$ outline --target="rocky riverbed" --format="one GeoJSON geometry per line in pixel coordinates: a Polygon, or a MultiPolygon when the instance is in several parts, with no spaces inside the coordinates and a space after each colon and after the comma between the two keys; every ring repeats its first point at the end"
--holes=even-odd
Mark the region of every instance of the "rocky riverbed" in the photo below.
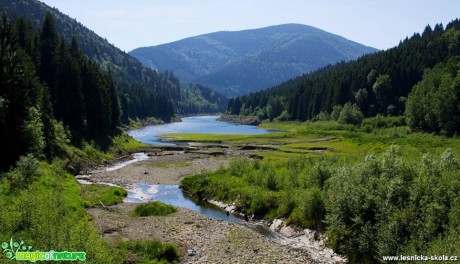
{"type": "MultiPolygon", "coordinates": [[[[185,208],[179,208],[178,212],[165,216],[141,217],[131,217],[130,214],[137,204],[123,203],[108,207],[96,207],[87,209],[104,238],[110,243],[116,243],[117,241],[155,239],[174,243],[179,246],[181,254],[180,263],[342,263],[346,260],[335,254],[311,234],[296,231],[289,237],[280,235],[280,239],[273,239],[260,234],[248,225],[243,225],[216,220],[185,208]]],[[[152,184],[178,184],[183,177],[207,171],[211,171],[227,167],[231,158],[235,156],[251,156],[254,151],[228,150],[222,156],[216,157],[204,154],[168,150],[151,152],[146,153],[149,157],[114,170],[109,170],[102,168],[87,172],[85,179],[90,182],[103,182],[117,185],[128,189],[140,182],[152,184]]],[[[281,222],[274,222],[274,231],[288,230],[281,222]]]]}

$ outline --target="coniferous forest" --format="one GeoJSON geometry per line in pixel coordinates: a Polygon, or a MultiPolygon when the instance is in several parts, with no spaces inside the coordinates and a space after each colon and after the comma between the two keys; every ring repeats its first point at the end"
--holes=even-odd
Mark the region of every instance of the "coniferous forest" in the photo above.
{"type": "MultiPolygon", "coordinates": [[[[34,246],[34,250],[85,251],[88,263],[174,263],[192,261],[265,262],[315,260],[313,252],[332,261],[333,255],[351,263],[385,263],[384,256],[441,255],[457,256],[460,250],[460,147],[458,136],[460,129],[460,20],[456,19],[445,26],[438,24],[401,41],[397,47],[363,56],[356,60],[328,66],[290,80],[270,89],[230,99],[207,87],[192,83],[185,87],[173,72],[162,72],[148,68],[74,20],[36,0],[0,0],[0,71],[0,242],[2,246],[0,262],[14,261],[12,254],[4,254],[9,247],[14,248],[13,237],[34,246]],[[261,126],[270,130],[264,134],[246,135],[214,134],[211,126],[204,126],[205,134],[163,134],[173,146],[152,146],[138,142],[122,130],[128,125],[150,121],[164,123],[175,121],[178,115],[216,113],[225,112],[239,120],[264,121],[261,126]],[[211,200],[243,216],[249,223],[218,221],[201,213],[156,202],[137,206],[125,199],[140,180],[153,190],[160,185],[177,185],[199,200],[196,207],[211,200]],[[304,242],[301,238],[317,244],[320,249],[305,250],[276,243],[265,226],[274,226],[276,222],[291,228],[293,236],[286,235],[282,241],[304,242]],[[110,166],[126,160],[126,169],[108,173],[110,166]],[[134,159],[133,153],[141,154],[146,160],[134,159]]],[[[206,117],[208,123],[219,123],[210,117],[206,117]]]]}
{"type": "MultiPolygon", "coordinates": [[[[460,113],[458,107],[459,97],[458,93],[459,89],[455,79],[457,75],[455,68],[459,61],[454,57],[460,55],[460,22],[457,18],[444,28],[442,24],[438,24],[433,28],[427,25],[422,34],[415,33],[412,37],[405,39],[396,47],[370,55],[366,55],[353,62],[341,63],[320,69],[313,73],[295,78],[271,89],[248,95],[231,99],[228,104],[227,113],[233,115],[251,115],[258,116],[263,119],[294,120],[304,121],[311,120],[337,119],[341,109],[344,105],[352,106],[365,117],[372,117],[377,115],[396,116],[406,113],[411,127],[428,131],[443,132],[451,135],[459,130],[458,117],[460,113]],[[438,105],[449,92],[454,97],[447,101],[449,106],[433,108],[432,105],[438,105]],[[424,88],[428,82],[436,82],[443,79],[441,87],[424,88]],[[448,68],[448,80],[444,80],[440,68],[448,68]],[[425,111],[439,111],[435,114],[429,114],[430,120],[423,120],[425,111]],[[421,106],[421,96],[434,95],[433,100],[426,98],[421,106]],[[448,122],[439,119],[443,116],[453,118],[448,122]],[[413,87],[417,84],[417,89],[412,93],[413,87]],[[430,91],[426,89],[436,89],[430,91]]],[[[359,113],[356,120],[351,122],[360,121],[359,113]]]]}
{"type": "Polygon", "coordinates": [[[179,114],[183,115],[205,113],[218,112],[225,107],[227,100],[224,96],[219,95],[220,100],[209,101],[201,96],[201,92],[193,91],[182,87],[179,79],[171,72],[161,72],[145,67],[136,59],[122,51],[75,20],[62,13],[57,8],[52,8],[36,0],[0,0],[0,12],[6,12],[13,22],[21,17],[27,17],[30,21],[30,26],[37,31],[41,26],[47,13],[52,14],[56,30],[61,37],[70,44],[74,37],[79,45],[80,51],[102,69],[110,74],[117,88],[119,98],[122,109],[121,116],[122,122],[127,123],[130,119],[145,118],[153,116],[168,123],[174,114],[179,114]]]}
{"type": "Polygon", "coordinates": [[[58,153],[59,140],[66,137],[71,138],[77,145],[83,139],[89,139],[106,135],[113,131],[120,125],[121,109],[115,83],[109,73],[104,72],[97,65],[82,54],[75,39],[68,43],[57,34],[52,16],[48,15],[39,31],[34,31],[29,21],[21,18],[12,24],[6,15],[2,15],[0,47],[1,55],[0,96],[2,115],[0,121],[1,138],[5,139],[3,145],[2,158],[0,162],[2,170],[8,169],[20,156],[30,153],[38,157],[45,157],[50,160],[58,153]]]}

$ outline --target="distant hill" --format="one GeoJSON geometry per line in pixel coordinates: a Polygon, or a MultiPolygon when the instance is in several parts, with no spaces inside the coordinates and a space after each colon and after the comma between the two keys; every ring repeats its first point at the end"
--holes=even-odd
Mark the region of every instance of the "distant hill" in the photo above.
{"type": "Polygon", "coordinates": [[[219,101],[209,101],[196,92],[203,86],[191,90],[181,88],[179,80],[173,74],[161,72],[145,67],[138,60],[111,44],[105,39],[101,37],[72,18],[62,13],[58,9],[50,7],[38,0],[0,0],[0,13],[5,13],[13,20],[23,17],[32,21],[34,29],[38,29],[43,22],[47,11],[53,15],[57,31],[70,43],[71,39],[75,37],[82,52],[89,58],[96,62],[104,69],[110,72],[117,84],[123,111],[123,119],[139,117],[141,118],[160,115],[164,113],[156,113],[152,109],[152,101],[148,98],[155,98],[154,101],[168,100],[172,102],[176,113],[185,114],[191,114],[215,112],[221,111],[224,106],[220,103],[226,100],[221,96],[209,97],[213,99],[218,97],[219,101]]]}
{"type": "Polygon", "coordinates": [[[212,88],[230,97],[246,94],[273,86],[294,77],[343,60],[346,61],[354,59],[364,54],[376,52],[377,50],[310,26],[295,24],[287,24],[258,29],[230,32],[218,32],[197,36],[166,44],[150,47],[138,48],[129,53],[137,58],[146,66],[163,71],[166,70],[171,71],[183,81],[195,82],[212,88]]]}

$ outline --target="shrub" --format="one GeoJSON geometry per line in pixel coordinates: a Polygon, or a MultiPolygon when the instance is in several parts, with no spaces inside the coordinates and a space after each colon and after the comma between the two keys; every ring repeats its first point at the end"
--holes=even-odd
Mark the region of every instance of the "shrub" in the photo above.
{"type": "Polygon", "coordinates": [[[364,116],[357,106],[354,103],[353,105],[350,103],[346,103],[343,107],[342,111],[340,113],[338,120],[338,122],[345,124],[357,124],[361,123],[364,117],[364,116]]]}
{"type": "Polygon", "coordinates": [[[37,179],[39,175],[38,173],[39,163],[31,153],[26,156],[21,156],[19,160],[18,160],[16,164],[16,168],[5,174],[10,183],[13,190],[18,189],[24,189],[37,179]]]}
{"type": "Polygon", "coordinates": [[[132,215],[136,217],[141,216],[139,217],[150,216],[161,216],[170,214],[177,211],[178,210],[174,207],[170,205],[165,204],[158,201],[153,201],[155,202],[151,202],[137,206],[135,210],[133,211],[132,215]]]}
{"type": "Polygon", "coordinates": [[[298,224],[298,225],[310,228],[320,228],[324,225],[323,222],[326,212],[324,204],[322,192],[319,188],[316,187],[305,190],[302,190],[299,194],[297,198],[297,206],[292,213],[289,219],[290,222],[298,224]]]}

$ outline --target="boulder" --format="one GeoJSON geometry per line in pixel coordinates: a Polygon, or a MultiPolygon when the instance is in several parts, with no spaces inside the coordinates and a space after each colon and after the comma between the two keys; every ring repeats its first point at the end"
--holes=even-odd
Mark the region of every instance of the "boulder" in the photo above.
{"type": "Polygon", "coordinates": [[[271,225],[270,226],[270,230],[276,232],[278,232],[285,224],[283,220],[279,219],[274,219],[271,225]]]}

